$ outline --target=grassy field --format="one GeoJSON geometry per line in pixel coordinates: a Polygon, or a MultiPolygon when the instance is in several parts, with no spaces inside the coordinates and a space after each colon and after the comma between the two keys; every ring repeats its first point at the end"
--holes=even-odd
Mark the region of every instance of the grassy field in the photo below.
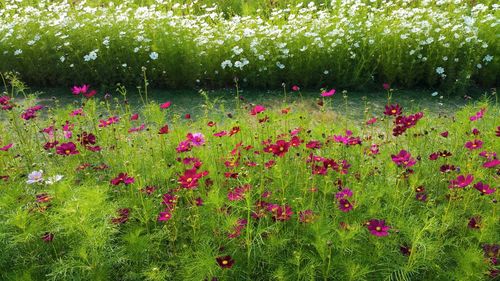
{"type": "Polygon", "coordinates": [[[16,83],[0,98],[0,178],[0,280],[468,280],[489,280],[498,276],[499,235],[498,204],[499,161],[495,152],[500,150],[500,109],[495,91],[465,101],[454,96],[442,99],[427,92],[348,93],[346,99],[341,91],[268,93],[240,92],[204,92],[197,99],[195,93],[154,91],[130,96],[124,91],[105,97],[106,93],[79,86],[65,91],[45,89],[46,94],[33,94],[16,83]]]}

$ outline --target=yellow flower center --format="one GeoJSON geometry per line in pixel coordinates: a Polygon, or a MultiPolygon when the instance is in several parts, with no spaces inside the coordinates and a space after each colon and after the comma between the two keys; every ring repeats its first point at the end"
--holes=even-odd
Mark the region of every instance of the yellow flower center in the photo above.
{"type": "Polygon", "coordinates": [[[376,229],[376,231],[381,231],[381,227],[379,226],[377,226],[376,229]]]}
{"type": "Polygon", "coordinates": [[[228,263],[228,261],[227,260],[223,260],[222,263],[223,265],[227,265],[228,263]]]}

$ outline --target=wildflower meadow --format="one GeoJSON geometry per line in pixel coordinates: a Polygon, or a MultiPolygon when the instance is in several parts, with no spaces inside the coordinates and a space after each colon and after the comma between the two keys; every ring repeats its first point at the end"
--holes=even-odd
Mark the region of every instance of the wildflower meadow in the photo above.
{"type": "Polygon", "coordinates": [[[0,2],[0,280],[158,280],[268,280],[467,281],[500,279],[500,221],[499,217],[500,159],[500,108],[498,93],[498,4],[493,1],[442,0],[438,1],[210,1],[151,0],[77,1],[13,0],[0,2]]]}

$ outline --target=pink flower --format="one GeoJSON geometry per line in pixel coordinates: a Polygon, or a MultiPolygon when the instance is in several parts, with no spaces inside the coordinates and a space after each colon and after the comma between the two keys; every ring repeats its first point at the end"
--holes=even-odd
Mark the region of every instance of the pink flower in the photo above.
{"type": "Polygon", "coordinates": [[[412,158],[410,153],[405,150],[401,150],[398,155],[391,155],[392,160],[396,165],[405,167],[405,168],[413,166],[416,162],[417,161],[413,158],[412,158]]]}
{"type": "Polygon", "coordinates": [[[480,111],[479,111],[474,115],[469,118],[471,122],[472,121],[476,121],[482,118],[483,118],[484,114],[486,110],[485,108],[481,108],[480,111]]]}
{"type": "Polygon", "coordinates": [[[136,114],[132,114],[130,118],[131,121],[138,120],[139,116],[139,114],[135,113],[136,114]]]}
{"type": "Polygon", "coordinates": [[[292,91],[296,92],[294,91],[299,91],[300,89],[300,87],[296,85],[294,85],[291,87],[292,91]]]}
{"type": "Polygon", "coordinates": [[[494,193],[496,189],[494,188],[490,188],[490,186],[486,184],[485,184],[480,181],[474,185],[474,188],[480,192],[484,195],[488,195],[494,193]]]}
{"type": "Polygon", "coordinates": [[[5,146],[1,147],[0,146],[0,151],[8,151],[13,145],[13,143],[11,143],[5,146]]]}
{"type": "Polygon", "coordinates": [[[169,101],[166,102],[162,104],[160,104],[160,108],[162,109],[166,109],[170,107],[171,106],[171,102],[169,101]]]}
{"type": "Polygon", "coordinates": [[[188,133],[187,138],[193,146],[200,146],[204,144],[205,144],[205,138],[203,134],[201,133],[188,133]]]}
{"type": "Polygon", "coordinates": [[[366,121],[366,123],[367,125],[371,125],[375,123],[377,120],[377,118],[373,117],[375,118],[372,118],[366,121]]]}
{"type": "Polygon", "coordinates": [[[116,186],[122,183],[126,185],[127,185],[131,184],[135,182],[135,180],[133,177],[129,177],[127,173],[119,173],[119,175],[115,178],[110,181],[111,184],[116,186]]]}
{"type": "Polygon", "coordinates": [[[474,150],[477,149],[482,148],[483,141],[477,139],[476,140],[470,141],[468,141],[465,145],[466,148],[470,150],[474,150]]]}
{"type": "Polygon", "coordinates": [[[134,127],[129,129],[128,132],[130,133],[137,132],[141,131],[145,129],[145,124],[142,124],[138,127],[134,127]]]}
{"type": "Polygon", "coordinates": [[[166,221],[170,220],[172,216],[169,210],[165,210],[164,212],[160,212],[159,216],[158,217],[158,221],[166,221]]]}
{"type": "Polygon", "coordinates": [[[89,85],[85,84],[81,86],[76,86],[76,85],[72,87],[71,92],[72,90],[73,95],[77,95],[82,94],[87,92],[89,88],[89,85]]]}
{"type": "Polygon", "coordinates": [[[473,180],[474,179],[473,175],[469,174],[467,176],[461,175],[459,175],[456,179],[450,180],[450,184],[448,188],[452,189],[453,188],[464,188],[470,184],[473,180]]]}
{"type": "Polygon", "coordinates": [[[321,94],[322,97],[327,97],[332,96],[334,95],[336,91],[335,89],[332,89],[328,91],[323,91],[321,94]]]}
{"type": "Polygon", "coordinates": [[[496,159],[493,159],[493,160],[486,162],[483,164],[483,167],[488,168],[492,168],[498,165],[500,165],[500,160],[496,159]]]}
{"type": "Polygon", "coordinates": [[[79,108],[77,109],[72,111],[70,114],[71,117],[78,116],[82,116],[84,115],[83,110],[83,108],[79,108]]]}
{"type": "Polygon", "coordinates": [[[383,83],[382,85],[384,89],[385,90],[389,90],[391,87],[392,86],[388,83],[383,83]]]}
{"type": "Polygon", "coordinates": [[[388,231],[390,228],[389,226],[385,225],[385,221],[384,220],[372,219],[366,223],[366,226],[370,232],[372,234],[379,237],[386,236],[388,235],[388,231]]]}
{"type": "Polygon", "coordinates": [[[260,105],[256,105],[251,111],[250,114],[253,115],[257,115],[257,114],[262,112],[265,111],[266,108],[264,106],[260,105]]]}

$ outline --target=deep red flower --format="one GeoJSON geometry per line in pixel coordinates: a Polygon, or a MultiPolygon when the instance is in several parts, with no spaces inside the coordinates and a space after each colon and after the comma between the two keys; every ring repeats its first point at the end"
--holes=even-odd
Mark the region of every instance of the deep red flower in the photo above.
{"type": "Polygon", "coordinates": [[[277,156],[282,157],[288,152],[290,145],[290,143],[289,143],[284,140],[279,140],[275,143],[277,144],[272,145],[272,150],[273,154],[277,156]]]}
{"type": "Polygon", "coordinates": [[[122,183],[126,185],[127,185],[131,184],[135,182],[135,180],[133,177],[129,177],[127,173],[119,173],[119,175],[115,178],[110,181],[111,184],[116,186],[122,183]]]}
{"type": "Polygon", "coordinates": [[[164,125],[164,126],[160,128],[158,134],[165,134],[169,133],[169,128],[167,124],[164,125]]]}
{"type": "Polygon", "coordinates": [[[397,116],[402,114],[402,107],[401,107],[397,104],[393,104],[395,105],[386,105],[385,108],[384,114],[388,116],[397,116]]]}
{"type": "Polygon", "coordinates": [[[440,133],[441,136],[447,138],[449,134],[449,132],[447,131],[440,133]]]}
{"type": "Polygon", "coordinates": [[[468,223],[468,227],[472,229],[479,229],[480,227],[481,218],[479,217],[474,217],[470,218],[470,219],[468,223]]]}
{"type": "Polygon", "coordinates": [[[468,141],[464,146],[466,146],[464,147],[470,150],[474,150],[477,149],[482,148],[483,141],[476,139],[472,141],[468,141]]]}
{"type": "Polygon", "coordinates": [[[240,132],[240,127],[236,126],[234,127],[233,127],[229,133],[229,136],[231,136],[239,132],[240,132]]]}
{"type": "Polygon", "coordinates": [[[303,211],[300,211],[299,214],[299,221],[302,223],[308,223],[312,222],[315,218],[315,216],[312,210],[307,210],[303,211]]]}
{"type": "Polygon", "coordinates": [[[268,204],[266,208],[267,208],[267,210],[273,214],[272,216],[275,221],[286,221],[290,219],[293,212],[290,206],[286,205],[281,206],[281,205],[272,204],[268,204]]]}
{"type": "Polygon", "coordinates": [[[54,236],[55,235],[49,232],[47,232],[43,234],[41,238],[44,242],[48,243],[53,241],[54,236]]]}
{"type": "Polygon", "coordinates": [[[227,255],[228,256],[224,256],[218,257],[217,256],[216,261],[220,267],[224,269],[228,269],[232,267],[233,266],[235,261],[233,260],[231,256],[227,255]]]}
{"type": "Polygon", "coordinates": [[[493,193],[497,190],[496,189],[491,187],[487,184],[482,183],[484,182],[478,181],[474,186],[474,188],[480,192],[484,195],[488,195],[493,193]]]}
{"type": "Polygon", "coordinates": [[[391,155],[392,160],[396,165],[405,167],[405,168],[413,166],[416,162],[417,161],[413,158],[412,158],[410,153],[405,150],[401,150],[397,155],[391,155]]]}
{"type": "Polygon", "coordinates": [[[79,154],[79,152],[76,147],[76,146],[73,142],[70,142],[66,143],[62,143],[61,145],[57,146],[56,147],[56,152],[57,154],[67,156],[72,155],[79,154]]]}
{"type": "Polygon", "coordinates": [[[353,206],[347,199],[343,198],[338,201],[339,206],[338,206],[341,211],[344,212],[348,212],[352,210],[353,208],[353,206]]]}
{"type": "Polygon", "coordinates": [[[467,176],[461,175],[459,175],[456,179],[450,180],[450,183],[449,188],[464,188],[470,184],[473,180],[474,179],[473,175],[469,174],[467,176]]]}
{"type": "Polygon", "coordinates": [[[188,169],[184,171],[184,173],[180,176],[178,181],[180,185],[184,188],[189,189],[194,189],[198,187],[199,183],[198,181],[203,177],[209,174],[207,173],[209,172],[205,171],[200,173],[197,173],[197,169],[195,168],[191,168],[193,169],[188,169]]]}
{"type": "Polygon", "coordinates": [[[96,139],[95,135],[91,133],[84,132],[80,135],[78,135],[78,139],[77,137],[78,142],[85,146],[89,145],[93,145],[96,143],[96,139]]]}

